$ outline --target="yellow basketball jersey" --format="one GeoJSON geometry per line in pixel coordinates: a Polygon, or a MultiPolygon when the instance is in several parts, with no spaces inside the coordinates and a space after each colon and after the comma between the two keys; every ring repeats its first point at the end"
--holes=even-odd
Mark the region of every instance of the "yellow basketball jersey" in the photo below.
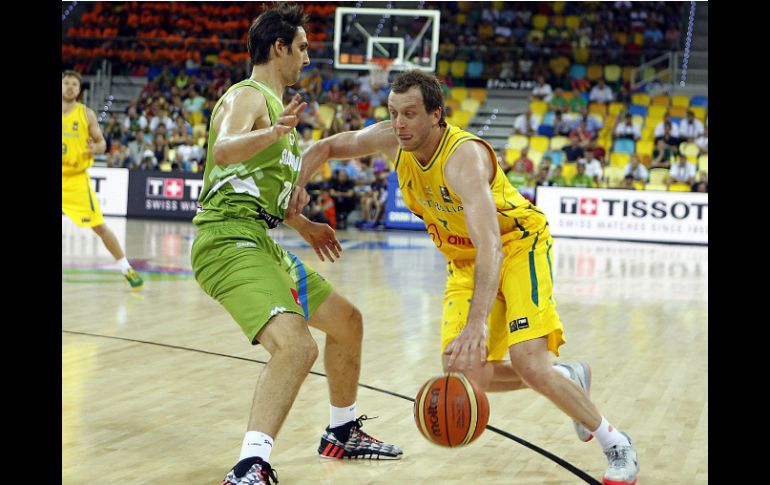
{"type": "Polygon", "coordinates": [[[94,160],[93,156],[83,156],[88,147],[88,139],[90,138],[87,119],[86,108],[82,103],[76,103],[74,108],[68,114],[62,114],[62,175],[71,175],[82,172],[91,166],[94,160]]]}
{"type": "MultiPolygon", "coordinates": [[[[433,157],[425,167],[410,152],[399,150],[394,162],[405,204],[413,213],[422,218],[431,237],[440,251],[450,260],[473,259],[476,254],[468,232],[462,202],[450,189],[444,178],[445,164],[460,144],[468,141],[481,143],[488,149],[493,161],[497,160],[493,148],[484,140],[455,126],[448,125],[433,157]]],[[[547,223],[542,211],[526,199],[512,186],[499,165],[495,162],[496,172],[490,187],[497,210],[498,219],[503,245],[507,242],[533,236],[547,223]]]]}

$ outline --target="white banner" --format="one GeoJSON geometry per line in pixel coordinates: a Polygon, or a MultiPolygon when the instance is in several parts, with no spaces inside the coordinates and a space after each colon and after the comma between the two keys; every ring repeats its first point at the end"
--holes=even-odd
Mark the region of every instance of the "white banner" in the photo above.
{"type": "Polygon", "coordinates": [[[671,243],[708,244],[708,194],[702,193],[622,190],[618,189],[592,189],[539,186],[537,190],[536,205],[541,208],[548,218],[550,230],[553,236],[577,237],[671,243]]]}
{"type": "Polygon", "coordinates": [[[128,200],[129,170],[124,168],[115,168],[93,167],[89,169],[92,186],[94,189],[103,215],[108,216],[126,216],[127,212],[128,200]]]}

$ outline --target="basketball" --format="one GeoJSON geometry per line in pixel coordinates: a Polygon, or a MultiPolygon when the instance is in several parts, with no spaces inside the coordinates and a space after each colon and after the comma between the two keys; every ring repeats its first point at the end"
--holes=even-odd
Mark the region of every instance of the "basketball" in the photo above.
{"type": "Polygon", "coordinates": [[[448,373],[428,380],[418,391],[414,404],[414,416],[417,427],[428,440],[441,446],[452,447],[464,446],[476,440],[484,430],[489,420],[489,403],[486,395],[461,373],[448,373]]]}

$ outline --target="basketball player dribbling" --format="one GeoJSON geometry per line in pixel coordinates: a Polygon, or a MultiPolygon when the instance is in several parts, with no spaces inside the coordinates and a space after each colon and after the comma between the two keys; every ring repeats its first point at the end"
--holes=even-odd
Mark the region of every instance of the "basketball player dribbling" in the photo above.
{"type": "MultiPolygon", "coordinates": [[[[636,449],[628,435],[614,428],[599,412],[589,397],[591,375],[589,366],[581,362],[551,364],[547,352],[559,355],[559,347],[566,341],[552,295],[552,240],[545,215],[510,184],[498,164],[494,150],[485,140],[445,122],[440,82],[433,76],[418,69],[399,74],[394,80],[388,100],[389,119],[358,131],[344,132],[317,142],[303,155],[303,167],[297,185],[303,184],[328,159],[342,160],[383,153],[393,161],[405,203],[413,213],[422,219],[434,243],[447,259],[448,275],[445,290],[441,337],[443,370],[465,373],[486,391],[502,391],[529,388],[541,394],[572,418],[579,438],[585,442],[596,437],[610,463],[602,479],[606,485],[631,485],[636,483],[639,467],[636,449]]],[[[294,214],[302,208],[301,193],[292,195],[289,212],[294,214]]]]}
{"type": "Polygon", "coordinates": [[[144,285],[141,276],[132,268],[125,255],[116,236],[105,224],[101,210],[93,189],[87,170],[94,162],[94,154],[104,153],[106,146],[106,142],[101,132],[95,113],[83,104],[77,101],[81,93],[82,81],[81,75],[77,71],[67,70],[62,73],[62,212],[80,227],[90,227],[102,240],[105,246],[115,259],[132,289],[139,290],[144,285]]]}

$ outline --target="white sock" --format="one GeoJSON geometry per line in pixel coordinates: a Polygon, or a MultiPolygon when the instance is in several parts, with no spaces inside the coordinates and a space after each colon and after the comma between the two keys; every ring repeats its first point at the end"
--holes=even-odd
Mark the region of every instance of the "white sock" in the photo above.
{"type": "Polygon", "coordinates": [[[256,456],[261,458],[268,463],[273,445],[273,438],[263,433],[255,431],[248,431],[245,435],[240,454],[239,461],[244,459],[244,458],[256,456]]]}
{"type": "Polygon", "coordinates": [[[132,268],[126,257],[124,256],[123,258],[117,261],[117,262],[120,267],[122,274],[127,274],[132,268]]]}
{"type": "Polygon", "coordinates": [[[568,369],[563,366],[556,364],[554,364],[553,369],[561,374],[565,377],[569,379],[571,379],[570,373],[569,373],[568,369]]]}
{"type": "Polygon", "coordinates": [[[615,428],[602,416],[602,420],[597,430],[592,431],[592,433],[597,439],[604,451],[608,450],[611,446],[620,445],[626,446],[630,444],[626,437],[615,428]]]}
{"type": "Polygon", "coordinates": [[[339,408],[330,404],[330,428],[334,428],[345,424],[356,419],[356,404],[355,402],[349,406],[339,408]]]}

